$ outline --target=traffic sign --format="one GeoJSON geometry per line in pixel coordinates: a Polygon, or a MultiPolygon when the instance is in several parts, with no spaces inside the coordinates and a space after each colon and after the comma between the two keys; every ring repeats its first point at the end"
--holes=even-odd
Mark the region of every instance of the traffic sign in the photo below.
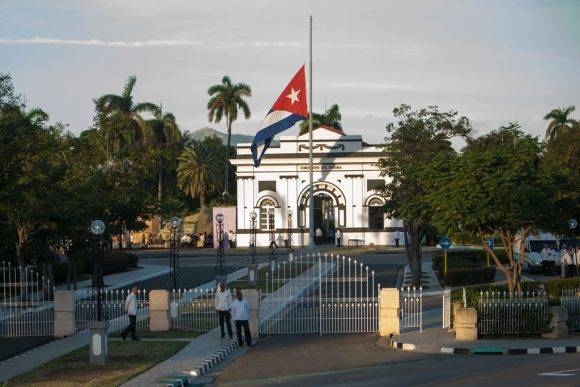
{"type": "Polygon", "coordinates": [[[577,220],[575,219],[570,219],[568,223],[570,229],[576,229],[577,227],[577,220]]]}
{"type": "Polygon", "coordinates": [[[451,241],[448,237],[442,237],[439,242],[439,244],[444,250],[448,250],[451,246],[452,242],[451,241]]]}
{"type": "Polygon", "coordinates": [[[487,244],[489,248],[493,250],[494,248],[494,239],[487,239],[486,241],[486,245],[487,244]]]}

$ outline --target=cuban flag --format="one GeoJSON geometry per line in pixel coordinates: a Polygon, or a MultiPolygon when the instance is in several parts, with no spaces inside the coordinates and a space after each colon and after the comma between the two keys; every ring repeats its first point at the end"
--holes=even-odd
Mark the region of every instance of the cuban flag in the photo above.
{"type": "Polygon", "coordinates": [[[269,147],[275,135],[276,135],[294,126],[296,122],[304,120],[308,118],[305,70],[304,64],[298,71],[280,95],[265,118],[253,140],[251,147],[254,162],[254,166],[258,167],[264,154],[269,147]]]}

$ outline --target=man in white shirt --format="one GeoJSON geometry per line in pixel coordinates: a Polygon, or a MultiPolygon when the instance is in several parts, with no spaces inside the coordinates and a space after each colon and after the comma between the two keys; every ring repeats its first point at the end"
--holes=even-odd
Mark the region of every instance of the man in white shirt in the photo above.
{"type": "Polygon", "coordinates": [[[227,325],[227,330],[230,338],[232,338],[231,315],[231,308],[232,304],[231,299],[231,294],[229,290],[225,288],[225,284],[220,282],[218,291],[216,292],[215,301],[215,307],[218,314],[220,327],[221,331],[221,338],[225,338],[224,321],[227,325]]]}
{"type": "Polygon", "coordinates": [[[341,247],[342,241],[342,234],[340,230],[341,229],[337,229],[335,235],[336,239],[336,243],[337,247],[341,247]]]}
{"type": "Polygon", "coordinates": [[[566,245],[563,245],[560,252],[561,270],[561,277],[564,277],[563,278],[567,276],[567,268],[571,261],[571,257],[567,247],[566,245]]]}
{"type": "Polygon", "coordinates": [[[322,230],[319,228],[318,227],[315,231],[316,243],[317,244],[319,245],[322,244],[322,230]]]}
{"type": "Polygon", "coordinates": [[[137,301],[136,296],[138,292],[138,286],[133,286],[126,299],[124,307],[127,314],[128,314],[130,323],[121,334],[122,339],[125,340],[128,334],[131,333],[131,337],[134,342],[139,340],[136,335],[137,301]]]}
{"type": "Polygon", "coordinates": [[[242,291],[237,291],[237,300],[234,301],[232,305],[232,314],[235,322],[236,328],[237,337],[239,346],[243,346],[243,342],[241,333],[242,327],[244,330],[246,343],[248,347],[253,347],[252,342],[250,329],[249,324],[249,309],[248,305],[247,300],[243,299],[242,291]]]}
{"type": "Polygon", "coordinates": [[[395,233],[395,241],[396,247],[399,247],[400,243],[400,234],[398,230],[396,230],[395,233]]]}

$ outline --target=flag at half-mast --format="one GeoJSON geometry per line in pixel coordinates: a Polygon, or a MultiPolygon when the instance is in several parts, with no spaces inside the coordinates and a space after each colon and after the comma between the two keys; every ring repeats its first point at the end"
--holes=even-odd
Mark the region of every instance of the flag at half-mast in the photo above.
{"type": "Polygon", "coordinates": [[[306,88],[305,67],[304,64],[298,71],[280,95],[266,116],[252,142],[251,149],[255,166],[258,167],[264,154],[269,147],[275,135],[276,135],[292,127],[297,122],[304,120],[308,118],[307,98],[306,88]]]}

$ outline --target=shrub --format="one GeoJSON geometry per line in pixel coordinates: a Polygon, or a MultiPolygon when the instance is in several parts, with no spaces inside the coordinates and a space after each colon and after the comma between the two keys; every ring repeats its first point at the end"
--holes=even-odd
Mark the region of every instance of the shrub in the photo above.
{"type": "Polygon", "coordinates": [[[495,275],[496,268],[493,266],[488,267],[484,265],[483,267],[469,268],[456,268],[448,270],[447,275],[445,276],[441,276],[441,281],[444,286],[458,286],[482,284],[493,282],[495,275]]]}

